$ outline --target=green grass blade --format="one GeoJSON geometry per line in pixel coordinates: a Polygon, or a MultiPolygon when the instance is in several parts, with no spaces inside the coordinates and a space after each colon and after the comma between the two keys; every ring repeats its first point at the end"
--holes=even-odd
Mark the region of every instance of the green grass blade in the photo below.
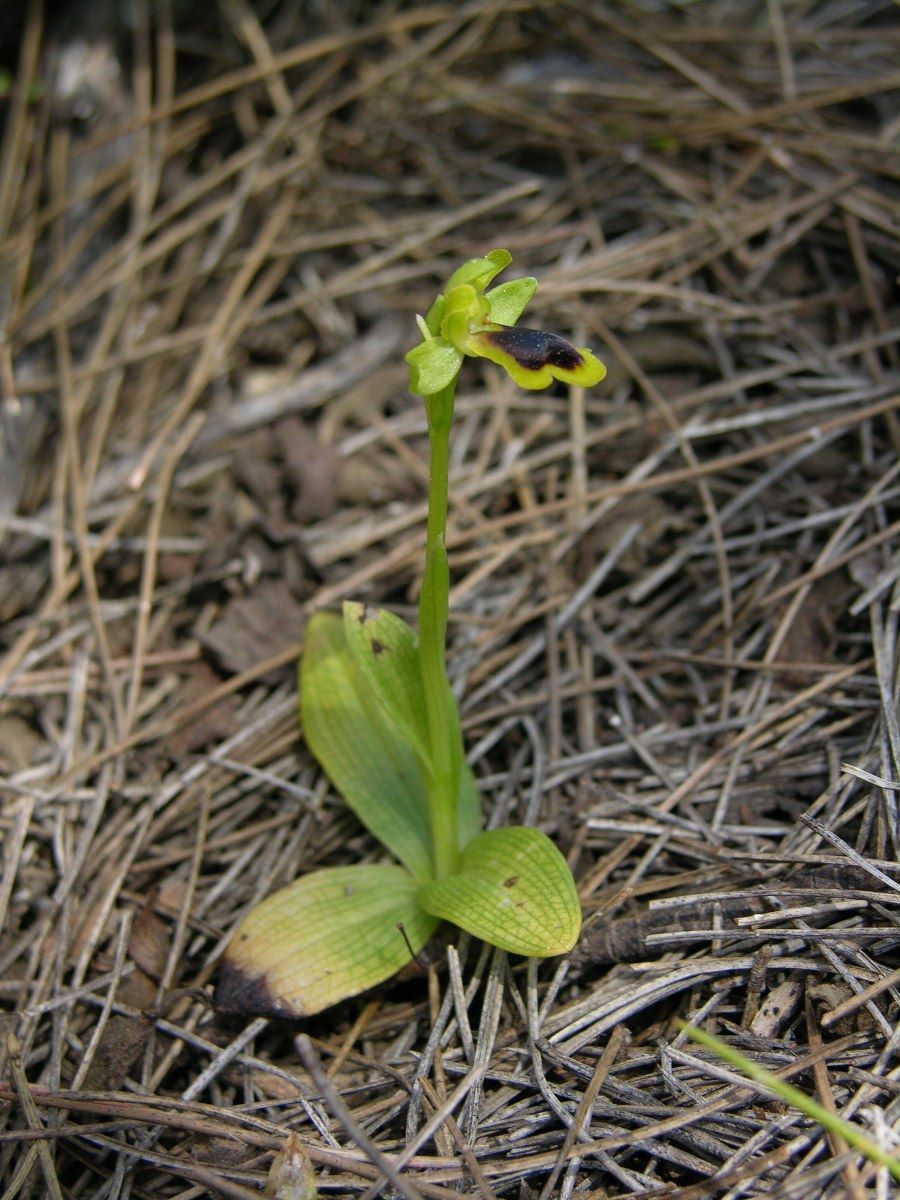
{"type": "Polygon", "coordinates": [[[900,1181],[900,1158],[883,1149],[854,1124],[831,1112],[805,1093],[757,1064],[735,1049],[708,1032],[685,1022],[678,1022],[684,1032],[694,1041],[710,1050],[723,1060],[743,1073],[755,1082],[763,1085],[787,1103],[814,1121],[829,1133],[843,1138],[845,1142],[871,1161],[885,1167],[896,1180],[900,1181]]]}
{"type": "Polygon", "coordinates": [[[581,918],[580,906],[569,866],[553,843],[541,832],[532,828],[516,827],[487,831],[472,839],[462,853],[460,873],[423,884],[418,894],[424,910],[450,921],[481,939],[513,953],[541,957],[566,953],[575,944],[580,930],[581,918]]]}
{"type": "Polygon", "coordinates": [[[347,644],[342,617],[329,613],[315,613],[306,627],[300,673],[300,713],[305,738],[313,754],[357,817],[420,881],[433,875],[427,795],[420,766],[411,746],[383,714],[381,705],[372,693],[347,644]]]}
{"type": "Polygon", "coordinates": [[[236,931],[227,950],[216,996],[216,1006],[222,1011],[245,1015],[252,1013],[286,1017],[308,1016],[385,980],[408,963],[432,934],[438,922],[422,910],[416,899],[417,882],[405,869],[391,863],[322,869],[311,873],[269,896],[250,911],[236,931]]]}

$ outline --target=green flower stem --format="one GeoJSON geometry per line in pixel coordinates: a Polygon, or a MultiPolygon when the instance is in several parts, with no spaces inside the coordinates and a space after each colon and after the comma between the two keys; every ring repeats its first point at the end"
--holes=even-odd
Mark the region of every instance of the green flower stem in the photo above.
{"type": "Polygon", "coordinates": [[[428,781],[429,803],[436,879],[443,879],[455,873],[459,866],[459,838],[457,804],[459,781],[459,760],[454,751],[455,712],[453,699],[446,676],[446,635],[449,601],[449,574],[445,545],[448,500],[449,444],[455,394],[455,382],[425,400],[431,450],[427,531],[426,563],[419,608],[420,658],[426,705],[432,775],[428,781]]]}
{"type": "Polygon", "coordinates": [[[445,537],[447,520],[449,475],[449,445],[455,398],[455,381],[446,388],[425,400],[431,451],[427,527],[427,546],[431,546],[436,539],[445,537]]]}

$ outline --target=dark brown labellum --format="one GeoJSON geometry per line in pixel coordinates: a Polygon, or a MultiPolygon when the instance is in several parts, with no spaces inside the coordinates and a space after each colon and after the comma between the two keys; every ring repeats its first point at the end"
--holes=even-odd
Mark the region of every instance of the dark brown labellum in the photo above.
{"type": "Polygon", "coordinates": [[[485,340],[512,357],[523,368],[536,371],[549,366],[571,371],[577,369],[582,363],[582,355],[572,344],[555,334],[525,327],[511,327],[487,332],[482,335],[485,340]]]}

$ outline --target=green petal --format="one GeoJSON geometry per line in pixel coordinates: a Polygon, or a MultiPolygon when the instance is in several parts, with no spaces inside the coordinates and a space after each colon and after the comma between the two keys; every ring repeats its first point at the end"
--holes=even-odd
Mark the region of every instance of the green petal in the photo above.
{"type": "Polygon", "coordinates": [[[416,899],[417,883],[407,871],[394,864],[369,864],[318,870],[273,893],[250,911],[236,931],[226,952],[215,1002],[218,1010],[239,1015],[263,1015],[292,1018],[310,1015],[377,984],[400,970],[426,943],[439,922],[421,909],[416,899]]]}
{"type": "Polygon", "coordinates": [[[487,358],[503,367],[521,387],[534,390],[548,387],[555,379],[575,386],[590,387],[602,380],[606,373],[606,367],[586,348],[577,348],[558,335],[524,327],[499,327],[471,333],[465,343],[466,353],[487,358]]]}
{"type": "Polygon", "coordinates": [[[444,296],[442,294],[438,296],[429,309],[425,317],[425,321],[432,337],[436,337],[439,334],[444,305],[444,296]]]}
{"type": "Polygon", "coordinates": [[[508,326],[515,325],[537,288],[537,280],[531,276],[506,282],[486,293],[485,298],[490,304],[490,318],[492,322],[508,326]]]}
{"type": "Polygon", "coordinates": [[[419,889],[418,898],[424,910],[450,921],[483,940],[514,953],[543,958],[568,952],[578,939],[581,921],[580,905],[571,872],[563,856],[546,835],[533,828],[515,827],[490,830],[475,837],[462,851],[460,873],[441,880],[429,880],[419,889]]]}
{"type": "Polygon", "coordinates": [[[393,722],[388,720],[356,662],[347,642],[342,618],[333,613],[318,612],[307,623],[300,673],[300,707],[303,732],[308,746],[349,807],[374,836],[420,880],[432,874],[431,838],[427,794],[420,764],[412,748],[393,722]]]}
{"type": "Polygon", "coordinates": [[[423,397],[435,394],[448,386],[455,378],[458,373],[464,356],[457,348],[438,337],[422,342],[407,353],[405,359],[410,369],[410,392],[423,397]]]}
{"type": "Polygon", "coordinates": [[[497,249],[490,252],[484,257],[469,260],[453,273],[444,288],[445,293],[462,284],[471,284],[480,294],[496,275],[512,262],[512,256],[506,249],[497,249]]]}
{"type": "Polygon", "coordinates": [[[465,345],[471,330],[483,328],[488,322],[490,317],[489,301],[468,284],[462,284],[448,292],[444,299],[440,328],[440,334],[443,339],[457,348],[461,353],[465,353],[465,345]]]}
{"type": "MultiPolygon", "coordinates": [[[[450,278],[444,290],[436,299],[426,314],[425,321],[432,336],[437,337],[441,332],[450,293],[464,286],[469,291],[462,308],[471,308],[475,300],[481,300],[484,289],[491,280],[512,261],[508,251],[499,249],[490,252],[486,257],[473,259],[463,264],[450,278]]],[[[484,303],[483,314],[486,319],[490,315],[488,306],[484,303]]],[[[505,316],[495,316],[494,320],[506,322],[505,316]]],[[[460,308],[459,296],[455,307],[460,308]]],[[[521,313],[521,308],[510,323],[521,313]]],[[[480,323],[473,320],[473,324],[480,323]]]]}

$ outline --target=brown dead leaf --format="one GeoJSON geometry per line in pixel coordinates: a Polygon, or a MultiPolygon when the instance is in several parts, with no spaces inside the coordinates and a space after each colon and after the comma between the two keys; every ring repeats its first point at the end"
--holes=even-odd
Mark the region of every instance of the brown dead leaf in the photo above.
{"type": "MultiPolygon", "coordinates": [[[[12,396],[0,403],[0,514],[7,515],[18,511],[27,471],[35,449],[40,441],[46,421],[46,415],[31,397],[12,396]]],[[[0,545],[4,539],[4,535],[0,535],[0,545]]]]}
{"type": "Polygon", "coordinates": [[[206,1136],[201,1134],[195,1138],[192,1151],[197,1161],[210,1164],[220,1168],[238,1168],[255,1156],[257,1152],[257,1148],[235,1139],[217,1136],[206,1136]]]}
{"type": "Polygon", "coordinates": [[[282,456],[285,481],[294,494],[290,507],[290,516],[301,525],[325,518],[334,510],[340,494],[340,479],[343,461],[332,446],[322,442],[298,416],[283,418],[274,426],[272,431],[282,456]]]}
{"type": "Polygon", "coordinates": [[[282,580],[262,580],[248,595],[235,597],[227,603],[221,616],[200,639],[203,645],[217,655],[228,672],[240,673],[286,649],[300,638],[305,621],[303,609],[282,580]]]}
{"type": "Polygon", "coordinates": [[[320,421],[320,435],[324,441],[332,441],[349,426],[364,427],[369,426],[373,412],[383,412],[386,405],[397,396],[406,394],[407,374],[404,365],[389,364],[371,372],[363,383],[346,389],[329,404],[320,421]]]}
{"type": "Polygon", "coordinates": [[[148,1017],[113,1014],[104,1030],[95,1054],[84,1080],[84,1088],[89,1091],[117,1091],[121,1089],[133,1065],[140,1059],[153,1027],[153,1021],[148,1017]]]}
{"type": "MultiPolygon", "coordinates": [[[[835,638],[835,624],[845,605],[847,583],[844,571],[825,577],[813,585],[798,611],[778,652],[776,661],[780,663],[807,663],[821,665],[833,662],[835,638]]],[[[791,673],[784,676],[785,682],[803,682],[805,677],[799,673],[795,676],[791,673]]]]}
{"type": "MultiPolygon", "coordinates": [[[[188,724],[181,726],[170,734],[166,744],[169,753],[176,757],[195,752],[229,737],[236,731],[236,715],[238,700],[233,694],[200,711],[188,724]]],[[[220,676],[206,663],[201,661],[191,665],[191,669],[180,695],[181,703],[187,706],[206,695],[222,682],[220,676]]]]}
{"type": "Polygon", "coordinates": [[[283,1077],[261,1069],[252,1068],[250,1074],[252,1083],[254,1088],[267,1098],[276,1101],[285,1101],[296,1100],[298,1096],[303,1094],[304,1087],[310,1086],[307,1075],[304,1079],[298,1079],[296,1084],[283,1077]]]}
{"type": "Polygon", "coordinates": [[[13,712],[0,717],[0,774],[12,775],[33,765],[45,744],[43,739],[25,719],[13,712]]]}
{"type": "Polygon", "coordinates": [[[370,447],[364,452],[353,456],[346,461],[340,480],[340,499],[345,503],[371,506],[384,504],[391,500],[411,500],[421,493],[421,483],[396,455],[370,447]]]}
{"type": "Polygon", "coordinates": [[[263,1193],[274,1200],[317,1200],[317,1178],[311,1162],[296,1132],[290,1131],[281,1150],[276,1154],[269,1171],[263,1193]]]}
{"type": "Polygon", "coordinates": [[[233,452],[232,469],[241,486],[257,501],[261,510],[274,517],[281,516],[283,508],[282,476],[276,461],[279,448],[271,428],[266,427],[243,434],[237,441],[233,452]]]}
{"type": "Polygon", "coordinates": [[[156,1004],[158,996],[158,984],[140,969],[136,968],[123,977],[118,989],[117,999],[130,1007],[149,1014],[156,1004]]]}
{"type": "MultiPolygon", "coordinates": [[[[659,386],[658,373],[671,371],[714,372],[718,369],[714,356],[708,346],[696,338],[685,334],[674,326],[660,326],[655,328],[634,333],[623,338],[624,345],[643,370],[654,377],[654,382],[659,386]]],[[[605,355],[608,372],[603,386],[607,394],[612,394],[629,381],[630,376],[626,368],[612,355],[605,355]]]]}
{"type": "Polygon", "coordinates": [[[785,980],[769,991],[760,1006],[750,1025],[750,1032],[758,1036],[770,1039],[781,1036],[781,1031],[796,1011],[799,1005],[803,989],[801,982],[797,980],[785,980]]]}
{"type": "Polygon", "coordinates": [[[162,978],[168,957],[170,942],[169,927],[153,912],[151,899],[136,915],[132,925],[128,948],[130,957],[146,975],[157,981],[162,978]]]}
{"type": "MultiPolygon", "coordinates": [[[[823,981],[808,985],[807,992],[814,1005],[819,1018],[829,1011],[851,999],[854,994],[849,985],[842,982],[823,981]]],[[[839,1037],[870,1030],[875,1026],[874,1018],[865,1005],[862,1005],[828,1026],[829,1032],[839,1037]]]]}
{"type": "Polygon", "coordinates": [[[171,913],[174,917],[180,912],[184,903],[186,884],[183,879],[172,878],[163,883],[157,894],[155,907],[167,914],[171,913]]]}
{"type": "Polygon", "coordinates": [[[610,551],[633,523],[640,522],[640,532],[620,559],[620,569],[629,575],[637,575],[652,554],[659,553],[658,545],[670,544],[674,534],[684,528],[685,522],[674,507],[659,497],[651,494],[636,494],[617,506],[607,518],[593,526],[578,542],[574,552],[572,567],[576,584],[587,578],[603,556],[610,551]]]}
{"type": "Polygon", "coordinates": [[[9,563],[0,569],[0,627],[25,612],[33,611],[41,593],[43,580],[40,566],[30,563],[9,563]]]}

